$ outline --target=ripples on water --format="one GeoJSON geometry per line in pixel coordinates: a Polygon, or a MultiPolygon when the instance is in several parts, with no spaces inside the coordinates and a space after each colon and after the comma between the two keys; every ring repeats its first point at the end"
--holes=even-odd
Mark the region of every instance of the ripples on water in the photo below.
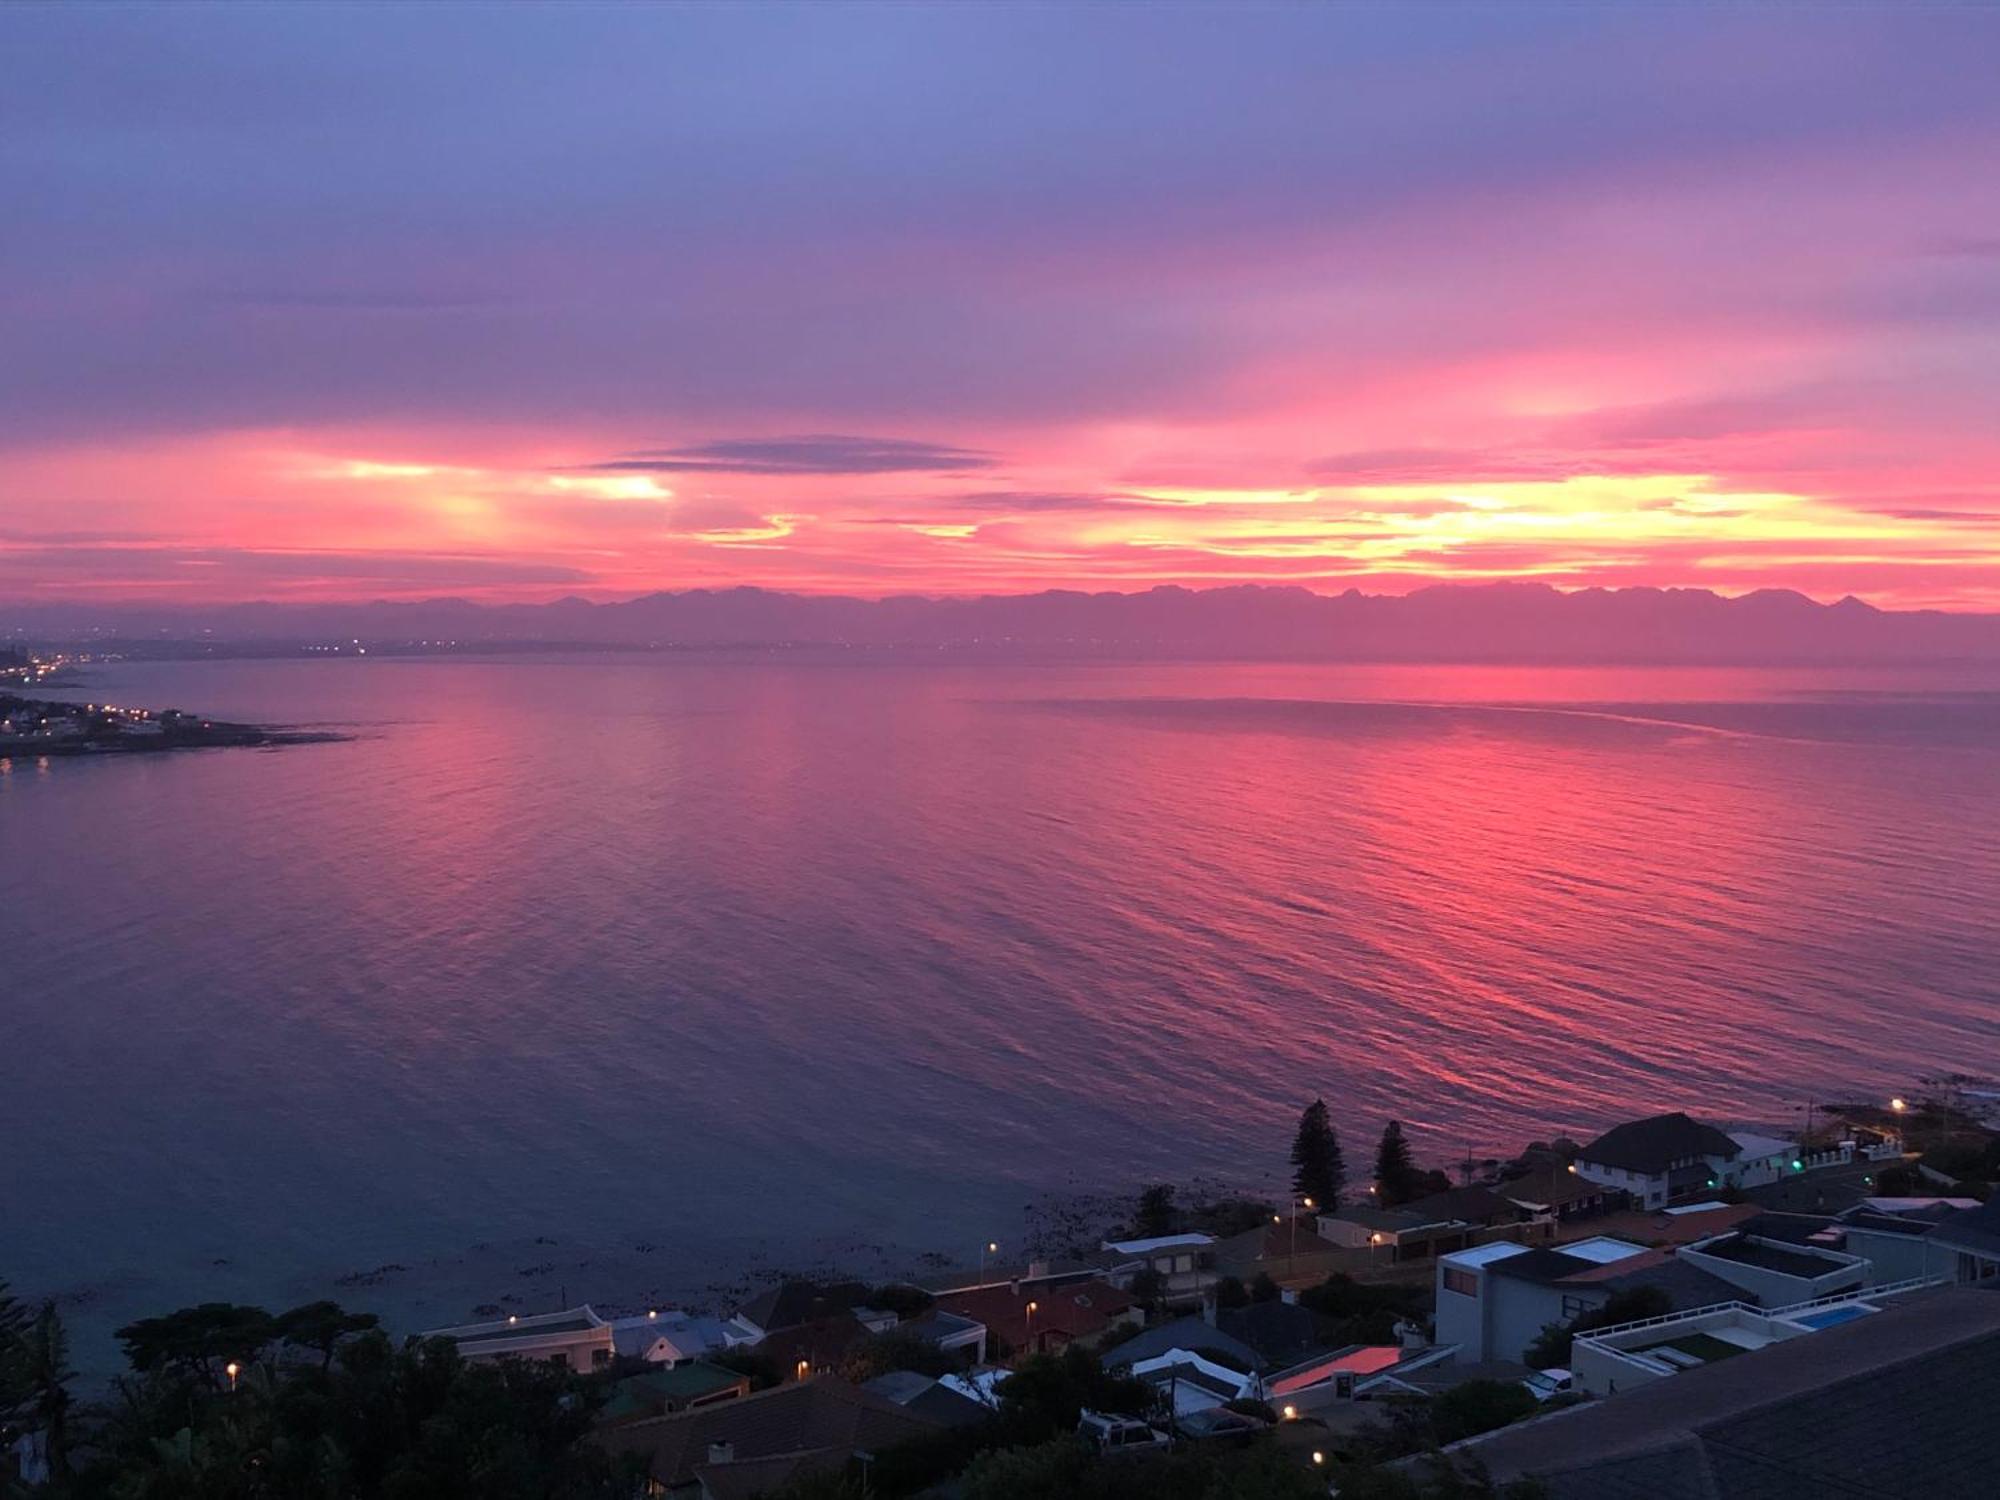
{"type": "Polygon", "coordinates": [[[9,1165],[0,1273],[28,1286],[173,1274],[176,1297],[219,1258],[271,1275],[356,1266],[517,1234],[645,1238],[698,1258],[733,1236],[831,1231],[950,1246],[980,1241],[1039,1188],[1207,1172],[1250,1182],[1276,1177],[1297,1107],[1324,1092],[1358,1162],[1392,1114],[1434,1159],[1682,1105],[1718,1117],[1783,1122],[1806,1097],[1892,1088],[1940,1066],[2000,1069],[2000,700],[1985,682],[1791,674],[1234,666],[924,667],[760,660],[137,664],[103,669],[87,694],[272,721],[349,723],[352,742],[282,749],[14,766],[0,778],[0,1114],[9,1165]]]}

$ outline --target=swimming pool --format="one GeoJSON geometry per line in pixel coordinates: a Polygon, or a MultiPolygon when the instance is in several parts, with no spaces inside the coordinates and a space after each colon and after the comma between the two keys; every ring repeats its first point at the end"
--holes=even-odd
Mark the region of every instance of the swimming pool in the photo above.
{"type": "Polygon", "coordinates": [[[1786,1321],[1815,1330],[1820,1330],[1870,1315],[1878,1309],[1857,1303],[1826,1308],[1793,1316],[1786,1321]]]}

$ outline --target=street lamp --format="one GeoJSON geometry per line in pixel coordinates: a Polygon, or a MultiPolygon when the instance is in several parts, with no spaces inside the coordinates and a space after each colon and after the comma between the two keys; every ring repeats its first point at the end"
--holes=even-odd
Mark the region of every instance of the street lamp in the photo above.
{"type": "Polygon", "coordinates": [[[997,1253],[998,1248],[997,1242],[987,1241],[981,1247],[979,1262],[979,1283],[984,1284],[986,1261],[988,1255],[997,1253]]]}
{"type": "Polygon", "coordinates": [[[1033,1329],[1033,1317],[1038,1307],[1038,1302],[1030,1300],[1025,1307],[1028,1352],[1032,1355],[1035,1351],[1033,1329]]]}
{"type": "Polygon", "coordinates": [[[236,1390],[241,1367],[237,1362],[231,1361],[225,1365],[225,1372],[228,1378],[232,1393],[236,1390]]]}
{"type": "Polygon", "coordinates": [[[1288,1403],[1282,1409],[1282,1418],[1286,1421],[1292,1421],[1297,1419],[1298,1414],[1296,1406],[1288,1403]]]}
{"type": "Polygon", "coordinates": [[[802,1383],[808,1378],[810,1371],[810,1365],[808,1359],[801,1359],[797,1362],[796,1369],[797,1379],[802,1383]]]}
{"type": "Polygon", "coordinates": [[[1376,1249],[1382,1241],[1383,1237],[1380,1232],[1371,1232],[1369,1241],[1371,1253],[1370,1258],[1371,1269],[1376,1265],[1376,1249]]]}

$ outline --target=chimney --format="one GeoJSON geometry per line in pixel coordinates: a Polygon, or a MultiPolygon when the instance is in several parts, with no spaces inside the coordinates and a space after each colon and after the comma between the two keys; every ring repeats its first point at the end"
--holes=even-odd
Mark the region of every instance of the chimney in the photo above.
{"type": "Polygon", "coordinates": [[[1028,1265],[1027,1272],[1028,1278],[1032,1280],[1046,1279],[1050,1273],[1050,1264],[1046,1259],[1040,1260],[1031,1260],[1028,1265]]]}
{"type": "Polygon", "coordinates": [[[732,1441],[712,1441],[708,1446],[708,1463],[712,1465],[728,1464],[734,1462],[734,1446],[732,1441]]]}

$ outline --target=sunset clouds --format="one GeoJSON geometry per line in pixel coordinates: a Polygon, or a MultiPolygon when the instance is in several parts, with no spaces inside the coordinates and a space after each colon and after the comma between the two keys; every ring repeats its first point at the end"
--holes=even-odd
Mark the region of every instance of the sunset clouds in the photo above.
{"type": "Polygon", "coordinates": [[[1788,588],[1895,604],[2000,608],[2000,14],[1979,9],[1369,8],[37,9],[0,16],[0,345],[0,599],[600,595],[733,582],[871,594],[1274,580],[1399,591],[1438,577],[1788,588]]]}

